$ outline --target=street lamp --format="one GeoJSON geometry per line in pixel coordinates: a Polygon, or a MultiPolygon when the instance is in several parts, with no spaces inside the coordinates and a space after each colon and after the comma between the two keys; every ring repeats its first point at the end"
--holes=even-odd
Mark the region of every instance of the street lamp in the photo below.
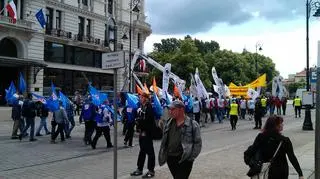
{"type": "MultiPolygon", "coordinates": [[[[132,12],[140,13],[138,12],[140,11],[138,6],[140,2],[140,0],[130,0],[129,7],[130,8],[129,13],[130,13],[129,16],[129,71],[128,69],[129,75],[129,92],[132,92],[132,82],[131,84],[132,78],[131,62],[132,60],[132,12]]],[[[123,39],[128,39],[128,38],[125,33],[122,38],[123,39]]]]}
{"type": "MultiPolygon", "coordinates": [[[[320,2],[311,0],[306,0],[306,90],[309,91],[310,91],[309,72],[309,25],[310,15],[312,10],[316,10],[315,14],[313,16],[319,17],[320,15],[320,11],[319,6],[320,8],[320,2]]],[[[313,125],[311,120],[311,116],[310,105],[306,105],[305,112],[305,117],[302,130],[313,130],[313,125]]]]}
{"type": "Polygon", "coordinates": [[[255,46],[256,51],[255,62],[255,67],[256,73],[259,77],[258,66],[257,62],[258,56],[258,49],[260,51],[264,50],[262,48],[262,43],[258,42],[257,42],[255,46]]]}

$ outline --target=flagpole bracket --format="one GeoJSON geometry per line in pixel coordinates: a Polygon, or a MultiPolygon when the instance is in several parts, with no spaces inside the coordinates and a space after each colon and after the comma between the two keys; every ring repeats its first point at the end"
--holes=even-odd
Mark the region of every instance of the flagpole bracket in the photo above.
{"type": "Polygon", "coordinates": [[[37,81],[36,78],[39,72],[43,69],[44,69],[44,67],[40,67],[36,66],[37,67],[33,67],[33,83],[34,85],[37,81]]]}

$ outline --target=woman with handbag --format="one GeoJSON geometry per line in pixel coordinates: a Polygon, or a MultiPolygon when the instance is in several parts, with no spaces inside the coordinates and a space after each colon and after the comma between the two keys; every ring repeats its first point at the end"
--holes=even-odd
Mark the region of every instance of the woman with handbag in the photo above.
{"type": "Polygon", "coordinates": [[[254,142],[248,149],[245,153],[245,162],[251,167],[247,175],[253,178],[259,174],[261,177],[261,172],[266,171],[266,175],[262,178],[275,179],[288,179],[289,173],[289,169],[287,160],[286,155],[287,155],[291,163],[299,175],[299,179],[303,179],[303,174],[297,159],[294,153],[292,144],[289,138],[282,135],[281,132],[283,129],[283,118],[279,116],[273,115],[268,118],[263,129],[261,133],[259,133],[254,142]],[[259,154],[259,162],[261,167],[258,172],[253,169],[252,163],[246,161],[246,156],[257,156],[257,151],[259,154]],[[268,170],[265,170],[265,163],[270,162],[268,166],[268,170]]]}

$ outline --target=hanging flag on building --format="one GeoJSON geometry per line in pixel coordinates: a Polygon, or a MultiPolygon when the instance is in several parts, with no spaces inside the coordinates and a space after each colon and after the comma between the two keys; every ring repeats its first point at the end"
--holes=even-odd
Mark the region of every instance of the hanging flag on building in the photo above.
{"type": "Polygon", "coordinates": [[[45,15],[43,11],[43,9],[40,9],[35,15],[35,16],[37,19],[42,28],[44,29],[46,24],[45,15]]]}
{"type": "Polygon", "coordinates": [[[16,23],[17,17],[17,13],[16,6],[13,0],[10,0],[6,6],[7,12],[8,10],[9,15],[12,19],[13,21],[11,22],[16,23]]]}
{"type": "Polygon", "coordinates": [[[19,91],[20,93],[24,93],[26,90],[26,83],[24,79],[23,75],[20,71],[19,80],[19,91]]]}

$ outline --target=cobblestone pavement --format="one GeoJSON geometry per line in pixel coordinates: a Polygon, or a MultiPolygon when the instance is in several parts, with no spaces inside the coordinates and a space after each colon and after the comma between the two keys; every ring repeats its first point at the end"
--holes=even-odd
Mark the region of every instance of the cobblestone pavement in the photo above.
{"type": "MultiPolygon", "coordinates": [[[[9,118],[11,112],[6,108],[0,108],[0,144],[1,148],[0,157],[0,178],[50,178],[54,179],[59,178],[89,178],[87,179],[113,178],[113,149],[106,149],[106,143],[103,137],[99,139],[96,151],[84,145],[82,141],[84,126],[78,124],[73,132],[72,139],[63,143],[53,144],[49,144],[49,136],[38,137],[38,141],[34,142],[30,142],[26,139],[21,142],[10,139],[12,126],[12,122],[9,118]]],[[[253,125],[253,121],[243,120],[239,120],[237,130],[232,132],[227,120],[223,124],[213,123],[209,123],[201,129],[203,142],[203,148],[201,153],[195,162],[190,178],[221,178],[225,179],[242,178],[247,178],[246,175],[248,168],[243,161],[243,152],[253,141],[259,131],[252,129],[253,125]]],[[[314,157],[310,153],[306,158],[306,153],[314,150],[314,131],[301,131],[304,115],[299,119],[294,118],[292,106],[288,106],[288,114],[285,119],[284,135],[289,136],[294,146],[296,154],[302,166],[305,176],[312,174],[312,161],[314,157]]],[[[123,138],[121,135],[121,124],[118,130],[118,178],[131,178],[133,179],[141,177],[130,177],[129,173],[136,168],[137,155],[139,150],[137,138],[134,139],[135,147],[129,148],[123,147],[123,138]]],[[[170,174],[166,165],[160,167],[157,165],[155,178],[162,179],[170,178],[170,174]]],[[[154,142],[156,154],[158,153],[160,140],[154,142]]],[[[290,173],[293,178],[298,178],[290,165],[290,173]]],[[[315,116],[313,111],[312,118],[315,116]]],[[[38,125],[39,119],[36,122],[38,125]]]]}

